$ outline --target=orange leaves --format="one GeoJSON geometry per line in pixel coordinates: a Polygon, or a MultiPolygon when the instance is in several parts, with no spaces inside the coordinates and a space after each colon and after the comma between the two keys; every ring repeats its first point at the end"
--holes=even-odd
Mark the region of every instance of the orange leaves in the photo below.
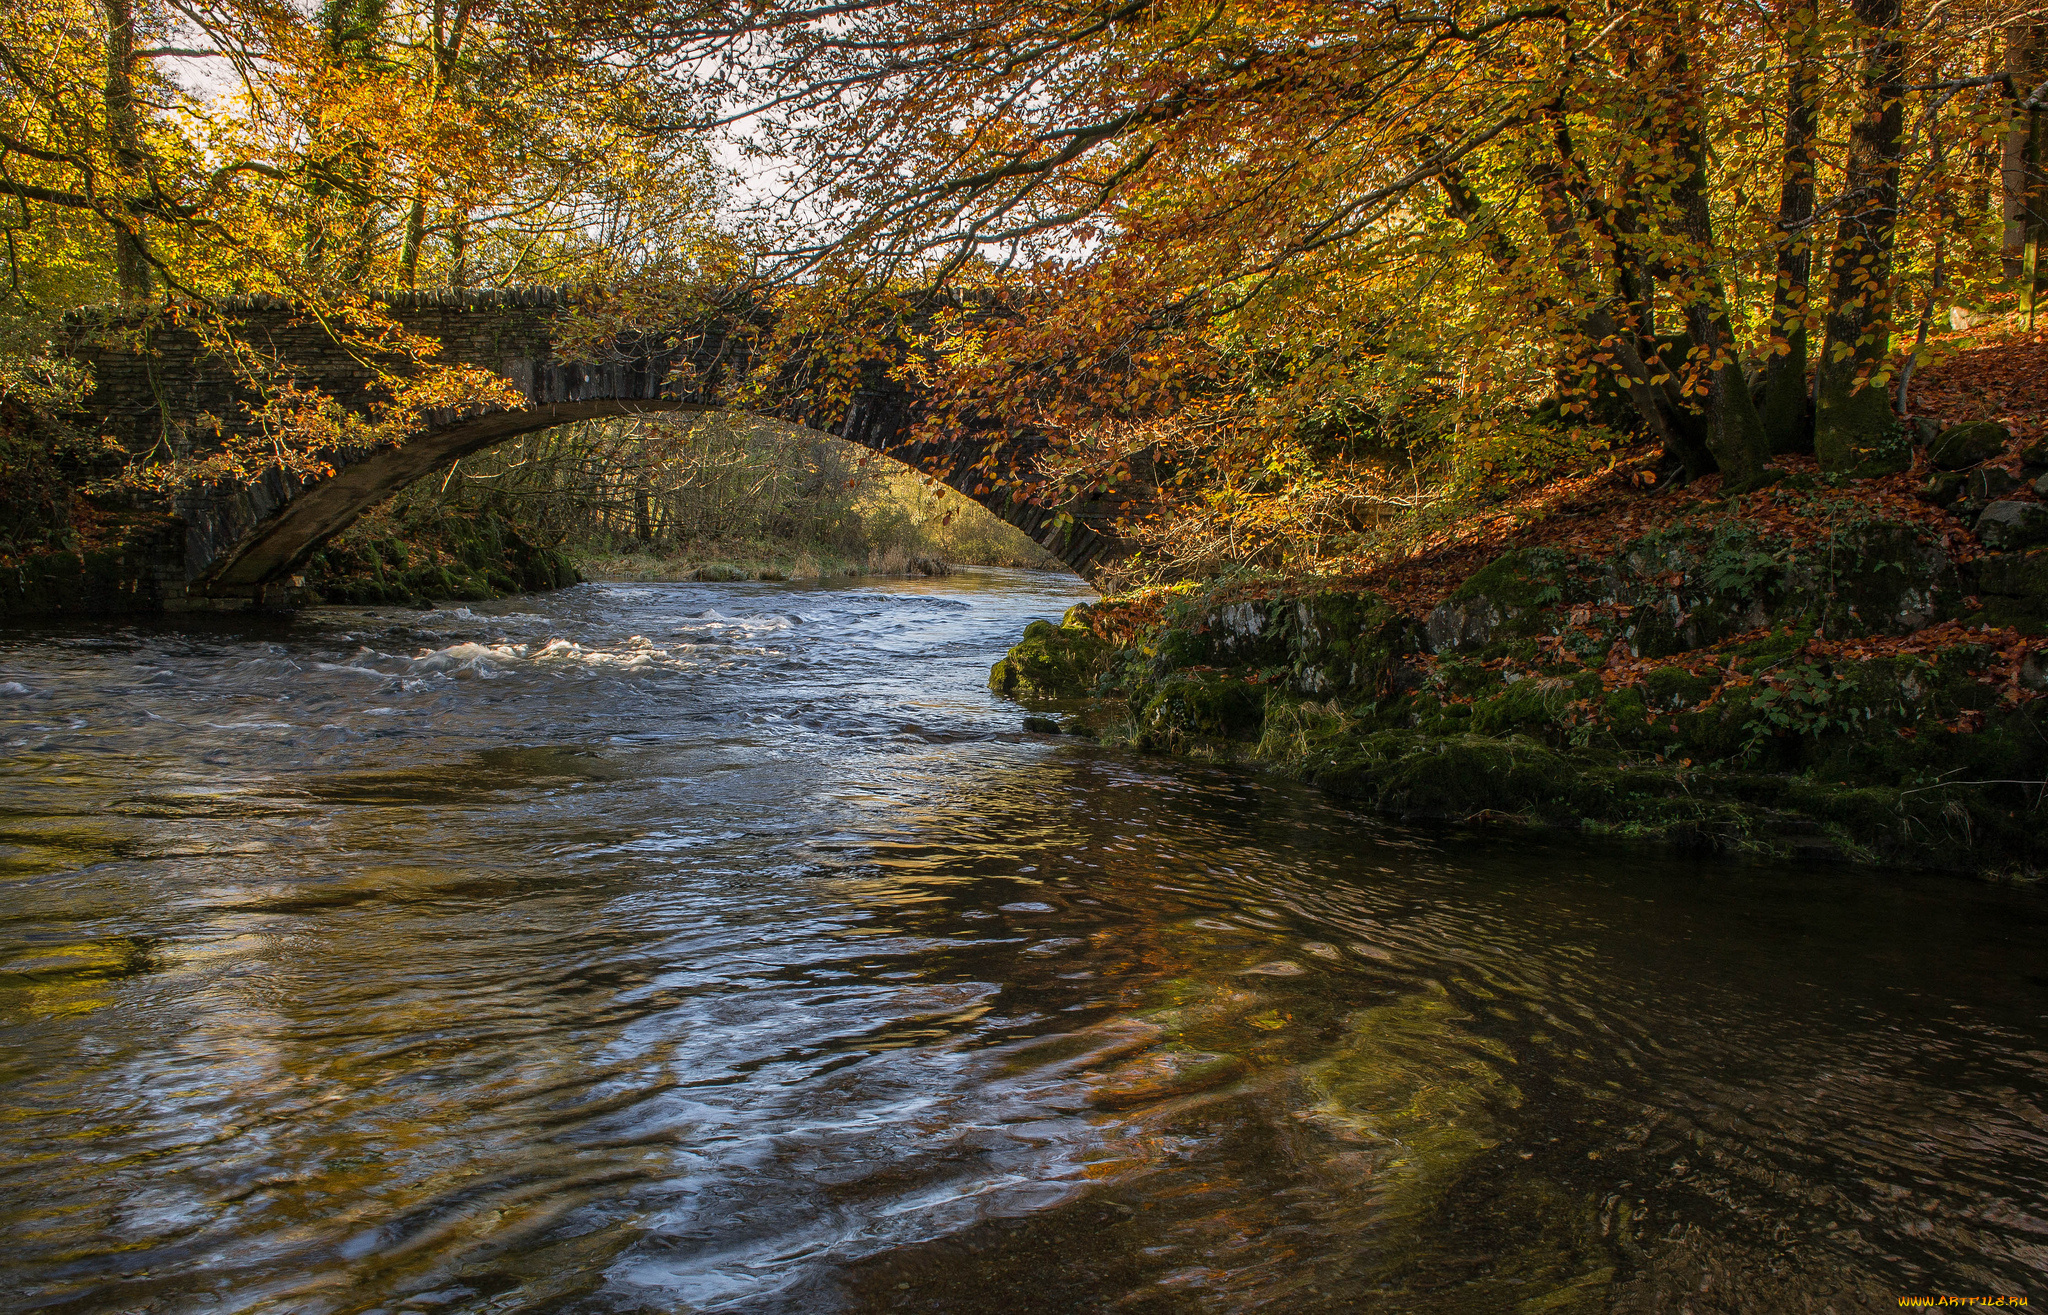
{"type": "Polygon", "coordinates": [[[1912,390],[1916,411],[1944,426],[1976,419],[1997,419],[2023,440],[2048,433],[2048,331],[2031,335],[2020,335],[1961,352],[1918,373],[1912,390]]]}

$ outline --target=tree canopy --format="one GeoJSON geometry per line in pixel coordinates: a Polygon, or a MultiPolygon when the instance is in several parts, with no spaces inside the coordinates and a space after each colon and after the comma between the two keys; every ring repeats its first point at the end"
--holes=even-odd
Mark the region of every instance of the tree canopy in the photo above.
{"type": "Polygon", "coordinates": [[[927,376],[955,401],[933,423],[993,413],[1054,436],[1073,476],[1100,486],[1147,472],[1203,491],[1173,506],[1183,524],[1204,505],[1251,531],[1271,515],[1311,537],[1355,523],[1421,447],[1477,479],[1510,473],[1523,455],[1637,433],[1662,441],[1677,476],[1718,472],[1732,489],[1769,482],[1774,452],[1813,451],[1843,475],[1896,467],[1906,449],[1897,411],[1912,369],[1941,347],[1951,308],[2032,303],[2041,213],[2042,14],[2019,3],[1672,0],[1556,4],[970,3],[725,7],[675,38],[728,72],[721,91],[759,158],[786,166],[755,243],[783,274],[984,288],[1012,314],[967,316],[928,344],[927,376]]]}
{"type": "MultiPolygon", "coordinates": [[[[651,134],[641,129],[669,94],[652,70],[582,51],[575,12],[478,0],[327,0],[314,12],[263,0],[23,0],[0,15],[0,233],[4,233],[5,385],[11,397],[77,386],[53,348],[58,317],[77,306],[124,303],[118,332],[139,332],[161,312],[218,332],[223,353],[248,353],[226,333],[223,298],[262,293],[298,301],[354,350],[393,354],[392,408],[357,439],[401,435],[421,408],[493,400],[498,381],[428,365],[435,345],[401,335],[367,296],[375,290],[602,282],[705,255],[718,191],[703,133],[651,134]]],[[[226,453],[175,434],[136,461],[168,479],[247,476],[271,461],[314,471],[343,418],[270,362],[248,357],[237,362],[267,395],[270,442],[226,453]]]]}
{"type": "MultiPolygon", "coordinates": [[[[347,309],[343,322],[375,326],[359,295],[369,288],[576,280],[641,309],[688,287],[747,285],[778,304],[791,351],[835,343],[839,386],[884,346],[925,394],[924,429],[1028,429],[1048,440],[1043,470],[1066,494],[1126,490],[1163,556],[1336,552],[1428,479],[1477,487],[1638,437],[1662,444],[1670,479],[1717,474],[1735,490],[1770,482],[1774,455],[1808,451],[1844,477],[1897,467],[1906,450],[1911,374],[1945,347],[1953,310],[2032,312],[2047,191],[2040,166],[2048,19],[2024,0],[1572,0],[1542,4],[1147,0],[673,0],[598,7],[571,0],[330,0],[314,14],[258,0],[21,0],[0,23],[0,195],[6,198],[10,313],[22,323],[79,301],[273,291],[347,309]],[[746,183],[719,205],[713,159],[735,162],[746,183]]],[[[443,380],[433,398],[488,397],[489,380],[443,380]]]]}

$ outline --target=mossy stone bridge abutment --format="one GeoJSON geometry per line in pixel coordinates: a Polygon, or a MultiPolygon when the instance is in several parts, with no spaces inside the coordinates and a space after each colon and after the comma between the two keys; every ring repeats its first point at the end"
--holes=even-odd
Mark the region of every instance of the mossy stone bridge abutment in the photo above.
{"type": "MultiPolygon", "coordinates": [[[[618,338],[602,353],[557,350],[575,308],[574,298],[559,289],[390,294],[381,304],[402,329],[440,342],[439,362],[489,369],[512,383],[525,401],[508,409],[433,414],[398,445],[323,453],[334,473],[305,480],[275,468],[244,485],[186,492],[174,501],[184,525],[182,574],[187,598],[273,601],[310,554],[372,506],[439,467],[520,435],[577,422],[664,412],[729,410],[722,393],[748,374],[752,336],[699,325],[685,332],[618,338]]],[[[79,348],[96,372],[88,422],[135,453],[157,446],[165,437],[200,452],[222,432],[254,434],[252,412],[263,401],[220,350],[189,329],[165,321],[148,326],[133,346],[79,348]]],[[[871,380],[834,413],[820,415],[806,394],[768,400],[758,413],[831,433],[945,480],[1045,547],[1086,579],[1120,554],[1109,529],[1115,508],[1097,500],[1050,507],[985,489],[976,465],[989,453],[989,435],[977,432],[939,441],[905,442],[920,400],[885,378],[878,362],[871,380]]],[[[384,395],[380,372],[298,305],[266,297],[228,302],[225,320],[238,343],[277,366],[273,376],[326,394],[350,409],[365,411],[384,395]]],[[[998,469],[1028,471],[1041,441],[1012,434],[994,452],[998,469]]]]}

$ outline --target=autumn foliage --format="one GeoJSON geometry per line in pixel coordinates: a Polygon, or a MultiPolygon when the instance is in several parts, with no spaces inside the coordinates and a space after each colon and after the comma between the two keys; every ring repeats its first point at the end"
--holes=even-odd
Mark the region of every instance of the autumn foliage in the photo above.
{"type": "Polygon", "coordinates": [[[1718,473],[1733,488],[1769,485],[1784,453],[1814,455],[1832,476],[1882,475],[1909,462],[1912,377],[1960,346],[1950,315],[2029,314],[2038,270],[2041,31],[2032,12],[2012,4],[1592,3],[1518,5],[1005,3],[710,8],[677,36],[732,71],[719,101],[750,127],[750,147],[787,182],[754,216],[763,272],[814,288],[858,269],[865,288],[970,287],[969,307],[925,331],[907,367],[934,392],[933,432],[991,424],[1045,435],[1067,494],[1121,500],[1162,570],[1197,573],[1233,562],[1296,565],[1369,547],[1380,526],[1441,495],[1588,466],[1621,440],[1654,439],[1664,483],[1718,473]]]}
{"type": "MultiPolygon", "coordinates": [[[[1399,550],[1504,495],[1598,468],[1645,441],[1658,450],[1637,490],[1716,477],[1731,491],[1766,488],[1802,456],[1834,478],[1884,476],[1910,463],[1916,378],[1973,341],[1953,326],[2024,323],[2041,284],[2043,20],[2015,0],[1564,0],[1560,3],[1339,4],[1236,0],[862,0],[830,5],[698,0],[607,7],[555,0],[329,0],[313,13],[260,0],[25,0],[0,20],[0,189],[16,211],[7,246],[10,360],[47,352],[49,319],[66,305],[112,298],[204,319],[229,291],[299,299],[355,349],[399,359],[377,441],[402,441],[410,380],[432,373],[431,353],[394,340],[369,294],[377,288],[568,281],[589,290],[592,326],[688,330],[722,314],[768,337],[730,401],[748,407],[767,389],[844,393],[890,370],[920,398],[918,438],[987,438],[970,491],[1111,510],[1140,552],[1131,569],[1184,577],[1242,566],[1317,570],[1399,550]],[[1034,450],[1029,470],[996,458],[1034,450]]],[[[271,445],[209,466],[185,461],[183,435],[144,455],[181,478],[299,462],[309,473],[349,423],[284,380],[271,387],[271,445]]],[[[489,380],[447,376],[423,388],[439,404],[497,405],[489,380]]]]}

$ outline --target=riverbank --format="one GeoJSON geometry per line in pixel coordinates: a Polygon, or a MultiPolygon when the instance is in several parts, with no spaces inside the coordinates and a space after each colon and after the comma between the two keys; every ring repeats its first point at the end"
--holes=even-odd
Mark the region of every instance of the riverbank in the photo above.
{"type": "MultiPolygon", "coordinates": [[[[557,589],[586,580],[647,582],[835,579],[866,576],[938,576],[956,564],[1057,569],[1058,559],[978,506],[958,497],[935,505],[906,472],[885,487],[898,502],[829,538],[796,534],[712,535],[693,539],[644,541],[605,533],[565,538],[518,505],[455,500],[430,490],[410,492],[369,512],[310,556],[288,588],[292,605],[426,605],[438,602],[474,602],[557,589]]],[[[136,506],[135,497],[99,499],[59,482],[54,505],[33,542],[19,532],[6,538],[0,552],[0,621],[185,611],[184,523],[165,511],[136,506]]]]}
{"type": "MultiPolygon", "coordinates": [[[[652,583],[821,580],[873,576],[941,577],[957,565],[1040,566],[1015,560],[1019,553],[982,554],[997,560],[954,561],[892,545],[860,553],[841,552],[824,545],[768,540],[724,540],[661,546],[590,544],[547,547],[532,542],[511,520],[487,513],[394,520],[371,516],[311,556],[290,595],[295,605],[428,605],[439,602],[475,602],[556,589],[584,581],[652,583]]],[[[178,563],[183,525],[161,514],[98,512],[81,499],[72,516],[89,530],[73,544],[0,560],[0,621],[50,617],[143,614],[181,610],[183,579],[178,563]]]]}
{"type": "Polygon", "coordinates": [[[1909,473],[1831,484],[1806,459],[1784,458],[1786,477],[1765,490],[1727,499],[1713,476],[1680,490],[1644,492],[1648,455],[1514,499],[1413,558],[1345,579],[1254,579],[1146,591],[1072,609],[1061,626],[1037,623],[992,671],[991,687],[1030,706],[1038,729],[1060,728],[1143,749],[1269,769],[1395,816],[1521,824],[1729,853],[1966,870],[2032,881],[2048,863],[2048,504],[2048,444],[1986,423],[1933,434],[1909,473]]]}
{"type": "MultiPolygon", "coordinates": [[[[649,583],[693,581],[723,582],[753,580],[772,582],[833,579],[867,576],[938,576],[950,573],[951,564],[937,556],[908,553],[898,547],[851,555],[824,547],[759,540],[722,540],[682,545],[662,552],[633,544],[622,549],[587,547],[570,550],[568,555],[585,578],[597,581],[649,583]]],[[[962,565],[1014,565],[1010,561],[956,563],[962,565]]]]}

